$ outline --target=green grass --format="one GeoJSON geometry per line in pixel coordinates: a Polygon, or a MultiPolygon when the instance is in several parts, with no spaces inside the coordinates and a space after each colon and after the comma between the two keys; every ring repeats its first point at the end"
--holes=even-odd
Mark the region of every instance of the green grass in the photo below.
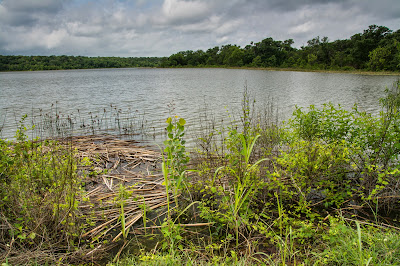
{"type": "Polygon", "coordinates": [[[333,224],[327,233],[323,236],[325,248],[320,258],[315,261],[325,264],[346,265],[400,265],[400,243],[399,239],[400,235],[399,231],[387,228],[378,228],[371,225],[366,225],[362,226],[358,221],[355,229],[353,224],[349,224],[342,221],[333,224]]]}
{"type": "MultiPolygon", "coordinates": [[[[291,265],[400,265],[400,234],[398,230],[379,228],[368,225],[361,225],[358,230],[354,223],[348,223],[339,218],[331,218],[329,222],[321,227],[314,226],[308,229],[314,233],[301,239],[302,229],[297,228],[277,238],[275,253],[269,254],[261,251],[243,255],[237,255],[240,251],[233,249],[226,250],[226,255],[217,255],[206,249],[195,249],[179,250],[173,255],[167,252],[156,250],[139,254],[130,254],[128,250],[121,259],[107,265],[291,265]],[[298,240],[306,240],[305,243],[298,240]]],[[[254,244],[253,248],[262,249],[262,245],[254,244]]]]}

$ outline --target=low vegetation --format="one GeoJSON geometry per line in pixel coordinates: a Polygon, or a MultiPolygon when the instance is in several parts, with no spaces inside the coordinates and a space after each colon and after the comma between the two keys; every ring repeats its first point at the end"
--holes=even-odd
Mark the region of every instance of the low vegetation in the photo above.
{"type": "Polygon", "coordinates": [[[49,70],[76,69],[86,69],[109,68],[121,68],[144,67],[155,67],[160,64],[161,58],[153,57],[130,57],[126,58],[114,57],[98,57],[76,56],[69,56],[65,55],[57,56],[54,55],[50,56],[41,56],[37,55],[33,56],[24,56],[0,55],[0,71],[26,71],[49,70]]]}
{"type": "Polygon", "coordinates": [[[80,245],[82,233],[92,222],[79,211],[78,205],[86,200],[83,196],[82,183],[77,176],[77,165],[85,163],[74,156],[74,151],[68,147],[62,147],[54,141],[48,141],[28,140],[22,120],[16,135],[16,141],[12,143],[0,140],[0,216],[0,240],[1,260],[16,257],[19,262],[40,256],[42,252],[50,251],[62,254],[58,259],[60,263],[66,260],[73,260],[80,245]]]}
{"type": "MultiPolygon", "coordinates": [[[[241,265],[261,264],[272,265],[400,265],[400,173],[398,159],[400,151],[400,83],[396,82],[381,101],[382,112],[376,116],[358,110],[356,105],[351,111],[328,103],[321,107],[296,108],[291,119],[283,124],[278,123],[272,103],[259,111],[245,90],[241,113],[228,124],[217,128],[212,118],[203,121],[196,148],[189,154],[185,146],[185,120],[176,116],[167,119],[167,139],[164,143],[162,166],[163,185],[167,201],[163,215],[159,216],[159,222],[150,226],[146,204],[142,204],[142,225],[130,228],[125,227],[126,200],[135,196],[120,188],[117,204],[122,235],[119,249],[108,261],[109,265],[241,265]]],[[[20,127],[15,144],[1,142],[2,154],[0,158],[1,214],[0,248],[4,254],[1,259],[6,266],[22,250],[27,254],[39,249],[52,248],[57,250],[59,263],[78,263],[81,255],[78,250],[91,247],[79,244],[91,240],[83,237],[93,217],[81,214],[77,206],[86,200],[81,193],[82,184],[76,173],[77,165],[84,163],[50,143],[42,144],[26,140],[20,127]]]]}

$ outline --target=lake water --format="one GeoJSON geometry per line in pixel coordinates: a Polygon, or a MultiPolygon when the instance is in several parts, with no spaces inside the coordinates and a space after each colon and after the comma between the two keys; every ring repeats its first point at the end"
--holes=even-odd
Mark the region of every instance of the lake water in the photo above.
{"type": "Polygon", "coordinates": [[[44,129],[36,135],[43,137],[53,134],[55,129],[51,124],[58,123],[65,127],[73,124],[73,134],[91,133],[94,124],[104,128],[116,127],[119,121],[136,126],[145,125],[146,129],[158,136],[164,125],[164,121],[169,115],[173,106],[173,113],[187,119],[189,128],[194,126],[205,107],[212,111],[217,119],[226,116],[227,112],[233,113],[240,108],[245,86],[258,105],[270,101],[278,108],[280,119],[287,119],[296,105],[306,107],[312,104],[319,106],[326,102],[339,103],[348,110],[357,102],[360,109],[375,113],[379,111],[378,99],[384,95],[384,90],[398,80],[400,76],[379,76],[352,74],[299,72],[228,69],[98,69],[92,70],[39,71],[35,72],[0,72],[0,138],[12,138],[21,116],[27,114],[26,124],[35,123],[47,124],[53,131],[49,133],[44,129]],[[92,123],[92,129],[87,128],[92,123]]]}

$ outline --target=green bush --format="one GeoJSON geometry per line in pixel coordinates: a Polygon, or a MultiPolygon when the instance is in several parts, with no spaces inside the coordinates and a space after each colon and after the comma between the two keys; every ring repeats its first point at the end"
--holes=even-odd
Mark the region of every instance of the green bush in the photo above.
{"type": "Polygon", "coordinates": [[[0,140],[0,218],[1,224],[4,229],[0,231],[1,242],[9,244],[11,254],[22,252],[26,249],[31,250],[65,251],[73,252],[79,245],[79,237],[87,225],[85,218],[78,209],[79,200],[84,200],[82,196],[81,182],[77,175],[77,166],[79,161],[71,147],[62,146],[54,141],[28,140],[25,133],[27,129],[23,126],[23,118],[17,133],[15,142],[0,140]]]}
{"type": "Polygon", "coordinates": [[[350,112],[330,104],[325,104],[322,108],[310,107],[308,112],[296,107],[292,118],[287,125],[285,148],[277,159],[277,172],[281,175],[290,176],[293,182],[292,190],[298,190],[306,199],[311,190],[320,194],[322,202],[327,206],[334,204],[337,207],[341,207],[343,203],[352,201],[362,205],[378,204],[378,210],[394,211],[399,209],[398,200],[395,199],[399,192],[398,188],[400,173],[398,163],[398,156],[400,152],[400,136],[399,125],[400,114],[398,109],[400,105],[400,84],[398,81],[391,90],[387,90],[387,96],[381,100],[382,111],[376,116],[359,111],[356,105],[350,112]],[[335,195],[333,202],[331,195],[335,195]]]}

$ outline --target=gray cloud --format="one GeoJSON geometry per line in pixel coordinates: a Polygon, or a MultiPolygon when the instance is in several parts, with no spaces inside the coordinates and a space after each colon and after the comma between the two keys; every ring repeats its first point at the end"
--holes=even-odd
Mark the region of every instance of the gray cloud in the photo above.
{"type": "MultiPolygon", "coordinates": [[[[265,7],[266,8],[275,9],[283,12],[292,11],[299,9],[306,6],[314,6],[325,5],[333,3],[336,4],[345,2],[345,0],[285,0],[287,1],[274,0],[266,1],[258,0],[259,4],[264,3],[265,7]]],[[[251,0],[246,1],[249,3],[251,0]]]]}
{"type": "Polygon", "coordinates": [[[61,9],[63,5],[63,1],[61,0],[38,0],[34,1],[28,0],[4,0],[0,3],[10,11],[13,12],[35,12],[40,11],[38,12],[52,13],[56,12],[61,9]]]}
{"type": "Polygon", "coordinates": [[[63,4],[63,0],[39,0],[35,1],[23,0],[3,0],[0,4],[0,21],[6,25],[13,26],[32,26],[41,20],[41,18],[48,16],[55,16],[58,12],[62,10],[63,4]]]}
{"type": "Polygon", "coordinates": [[[356,0],[289,0],[285,1],[275,0],[164,0],[150,1],[138,0],[134,1],[112,0],[91,1],[87,0],[2,0],[0,4],[0,54],[63,54],[97,56],[166,56],[181,50],[207,49],[216,46],[227,44],[237,44],[243,46],[253,41],[257,42],[269,37],[279,40],[293,38],[297,47],[306,44],[308,40],[316,36],[328,36],[330,40],[349,38],[353,34],[361,32],[372,24],[384,25],[396,31],[400,22],[400,7],[395,0],[383,0],[379,1],[369,0],[362,1],[356,0]]]}

